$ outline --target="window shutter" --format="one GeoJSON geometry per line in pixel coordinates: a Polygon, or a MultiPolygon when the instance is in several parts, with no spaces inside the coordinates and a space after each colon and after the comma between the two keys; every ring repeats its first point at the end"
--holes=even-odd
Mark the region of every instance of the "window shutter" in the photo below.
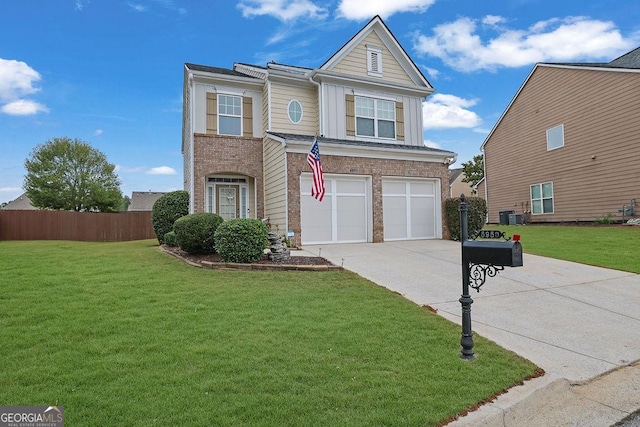
{"type": "Polygon", "coordinates": [[[345,98],[346,100],[346,132],[347,136],[355,136],[355,96],[351,94],[347,94],[345,98]]]}
{"type": "Polygon", "coordinates": [[[396,102],[396,140],[404,140],[404,123],[403,102],[396,102]]]}
{"type": "Polygon", "coordinates": [[[242,110],[243,118],[243,136],[248,137],[253,137],[253,122],[252,101],[252,97],[243,97],[243,106],[242,110]]]}
{"type": "Polygon", "coordinates": [[[217,134],[217,93],[206,93],[206,134],[217,134]]]}

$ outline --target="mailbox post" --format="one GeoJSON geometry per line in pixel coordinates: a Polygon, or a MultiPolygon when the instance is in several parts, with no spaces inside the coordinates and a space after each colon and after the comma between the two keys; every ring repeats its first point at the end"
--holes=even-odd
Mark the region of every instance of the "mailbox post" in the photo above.
{"type": "Polygon", "coordinates": [[[479,292],[487,277],[493,277],[505,267],[518,267],[523,265],[522,248],[517,235],[513,236],[513,240],[506,238],[503,232],[492,230],[483,230],[469,241],[468,230],[466,197],[462,194],[460,198],[460,224],[461,230],[460,237],[462,249],[462,294],[459,300],[462,307],[462,317],[461,358],[469,360],[474,358],[473,345],[473,335],[471,325],[471,306],[473,302],[468,289],[472,288],[479,292]],[[479,237],[486,239],[502,239],[502,241],[482,240],[475,240],[479,237]]]}

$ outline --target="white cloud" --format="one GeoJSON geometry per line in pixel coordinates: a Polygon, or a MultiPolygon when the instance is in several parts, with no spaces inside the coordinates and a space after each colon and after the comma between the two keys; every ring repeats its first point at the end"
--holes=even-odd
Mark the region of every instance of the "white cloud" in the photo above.
{"type": "Polygon", "coordinates": [[[387,18],[396,13],[404,12],[421,13],[427,10],[430,6],[434,4],[436,0],[365,0],[341,0],[338,6],[338,14],[348,19],[357,20],[369,19],[374,16],[377,15],[387,18]]]}
{"type": "Polygon", "coordinates": [[[431,79],[437,80],[438,76],[440,75],[440,71],[436,69],[428,67],[424,67],[425,70],[431,79]]]}
{"type": "Polygon", "coordinates": [[[130,173],[138,173],[143,172],[148,169],[145,167],[132,167],[117,165],[115,165],[115,169],[114,170],[115,172],[130,173]]]}
{"type": "Polygon", "coordinates": [[[613,22],[596,20],[585,17],[570,17],[537,22],[525,30],[508,29],[496,26],[507,21],[503,17],[489,15],[481,21],[498,34],[484,42],[477,30],[477,20],[464,17],[453,22],[436,26],[433,30],[433,36],[417,35],[413,47],[420,53],[440,58],[444,63],[459,71],[494,70],[500,67],[519,67],[539,62],[569,62],[579,60],[593,60],[612,59],[636,46],[638,40],[623,37],[613,22]]]}
{"type": "Polygon", "coordinates": [[[34,101],[21,99],[6,104],[0,107],[0,111],[5,114],[18,116],[31,115],[36,114],[40,112],[47,112],[49,111],[46,106],[43,105],[34,101]]]}
{"type": "Polygon", "coordinates": [[[442,149],[441,145],[433,141],[429,140],[424,140],[424,145],[427,147],[438,149],[442,149]]]}
{"type": "Polygon", "coordinates": [[[0,58],[0,103],[4,104],[0,109],[1,112],[12,115],[29,115],[48,111],[47,107],[42,104],[23,98],[37,92],[41,89],[35,86],[41,79],[41,75],[35,70],[24,62],[15,60],[8,60],[0,58]]]}
{"type": "Polygon", "coordinates": [[[81,11],[83,10],[85,6],[89,1],[90,0],[76,0],[75,3],[75,9],[81,11]]]}
{"type": "Polygon", "coordinates": [[[324,19],[328,14],[327,8],[316,6],[311,0],[241,0],[237,7],[242,11],[242,16],[246,18],[267,15],[272,16],[284,22],[294,20],[301,17],[307,17],[317,19],[324,19]]]}
{"type": "Polygon", "coordinates": [[[147,11],[147,7],[143,5],[139,4],[130,3],[126,4],[133,10],[137,12],[145,12],[147,11]]]}
{"type": "Polygon", "coordinates": [[[176,170],[170,167],[166,166],[162,166],[158,167],[152,168],[147,172],[147,174],[156,175],[177,175],[177,174],[176,170]]]}
{"type": "Polygon", "coordinates": [[[102,134],[103,134],[104,131],[101,129],[96,129],[93,133],[94,136],[98,136],[102,134]]]}
{"type": "Polygon", "coordinates": [[[476,100],[464,99],[453,95],[443,94],[435,94],[428,98],[426,102],[422,103],[424,129],[466,128],[472,128],[478,126],[481,122],[480,117],[474,112],[467,108],[472,107],[478,102],[476,100]]]}
{"type": "Polygon", "coordinates": [[[0,193],[13,193],[15,192],[22,191],[22,188],[18,187],[0,187],[0,193]]]}

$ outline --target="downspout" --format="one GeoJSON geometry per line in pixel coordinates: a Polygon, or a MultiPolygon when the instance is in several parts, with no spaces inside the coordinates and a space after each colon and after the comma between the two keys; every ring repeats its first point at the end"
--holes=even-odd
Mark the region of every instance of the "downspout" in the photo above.
{"type": "Polygon", "coordinates": [[[322,103],[321,84],[313,80],[313,72],[308,79],[309,82],[317,87],[318,93],[318,122],[319,120],[318,127],[319,127],[318,132],[318,136],[323,136],[324,134],[323,129],[324,131],[323,124],[323,107],[322,103]]]}
{"type": "Polygon", "coordinates": [[[189,196],[190,200],[189,207],[189,213],[194,213],[195,209],[195,198],[194,193],[195,183],[194,185],[195,177],[195,164],[194,153],[195,151],[194,146],[195,142],[194,133],[195,128],[194,127],[194,102],[195,104],[193,74],[189,72],[188,79],[188,83],[190,94],[190,109],[189,113],[190,127],[190,133],[189,137],[190,141],[190,161],[191,163],[189,196]]]}

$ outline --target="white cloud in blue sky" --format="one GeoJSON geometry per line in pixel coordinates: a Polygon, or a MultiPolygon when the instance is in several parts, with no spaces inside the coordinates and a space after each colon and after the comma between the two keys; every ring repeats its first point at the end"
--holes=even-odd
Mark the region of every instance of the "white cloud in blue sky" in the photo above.
{"type": "Polygon", "coordinates": [[[148,172],[147,170],[147,174],[154,175],[177,175],[177,174],[176,170],[168,166],[159,166],[161,167],[157,167],[151,168],[148,172]]]}
{"type": "Polygon", "coordinates": [[[417,34],[414,43],[415,50],[420,54],[439,58],[448,66],[458,71],[467,72],[482,70],[495,70],[499,68],[528,66],[537,62],[567,62],[579,59],[612,59],[612,53],[623,53],[634,47],[639,41],[623,37],[613,22],[580,17],[555,18],[535,23],[528,28],[520,30],[505,28],[507,20],[499,16],[489,15],[480,20],[462,17],[453,22],[441,24],[433,28],[433,36],[417,34]],[[479,21],[490,29],[497,31],[497,35],[484,41],[481,36],[483,32],[478,27],[479,21]]]}
{"type": "Polygon", "coordinates": [[[426,11],[430,6],[434,4],[436,0],[341,0],[338,6],[337,11],[338,15],[345,18],[355,20],[360,20],[371,19],[374,15],[379,15],[383,18],[387,18],[394,14],[402,12],[421,13],[426,11]]]}
{"type": "Polygon", "coordinates": [[[40,73],[35,70],[24,62],[15,60],[8,60],[0,58],[0,112],[10,115],[31,115],[41,112],[47,112],[48,108],[44,105],[35,101],[26,98],[27,96],[32,95],[40,91],[41,89],[35,85],[42,79],[40,73]]]}
{"type": "Polygon", "coordinates": [[[241,11],[243,17],[248,18],[267,15],[274,17],[284,22],[291,21],[300,18],[305,17],[317,19],[323,19],[328,16],[328,12],[326,8],[320,7],[309,0],[242,0],[238,3],[238,7],[241,11]]]}
{"type": "Polygon", "coordinates": [[[426,102],[423,102],[423,123],[424,129],[472,128],[478,126],[481,122],[480,117],[474,112],[468,109],[476,105],[477,101],[473,99],[466,99],[448,94],[434,94],[428,98],[426,102]]]}

